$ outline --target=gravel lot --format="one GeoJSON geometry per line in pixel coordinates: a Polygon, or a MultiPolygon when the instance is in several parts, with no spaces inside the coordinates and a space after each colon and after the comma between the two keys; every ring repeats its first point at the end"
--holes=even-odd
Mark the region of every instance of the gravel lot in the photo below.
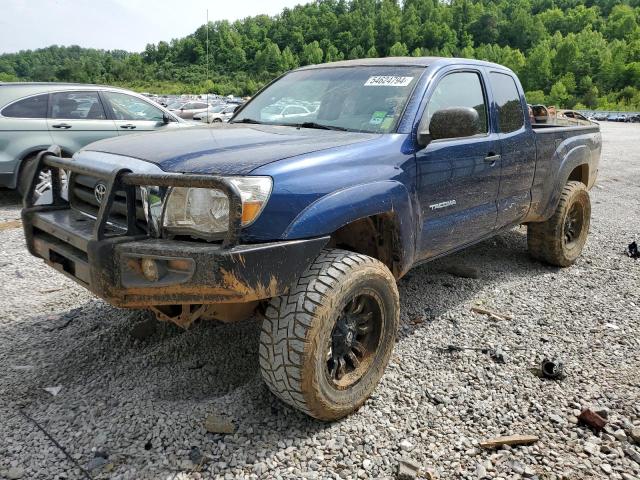
{"type": "Polygon", "coordinates": [[[602,124],[605,147],[598,186],[592,190],[593,219],[585,254],[573,267],[561,270],[533,262],[527,255],[525,228],[520,228],[455,255],[415,269],[401,283],[402,327],[392,360],[374,396],[355,414],[332,425],[314,421],[278,402],[262,383],[258,367],[259,322],[253,320],[233,325],[202,322],[186,333],[172,326],[147,322],[145,314],[112,308],[26,253],[21,229],[12,221],[19,218],[18,198],[12,192],[0,191],[0,409],[0,478],[63,479],[88,478],[22,412],[40,423],[94,479],[309,478],[394,478],[400,457],[408,457],[421,465],[421,478],[581,479],[585,478],[640,479],[640,448],[629,435],[640,421],[640,263],[625,256],[624,249],[633,239],[640,240],[640,125],[602,124]],[[540,439],[531,446],[486,450],[479,447],[479,440],[506,434],[534,434],[540,439]],[[609,426],[598,436],[576,422],[581,409],[587,407],[608,412],[609,426]],[[541,380],[533,370],[544,357],[563,359],[567,378],[559,381],[541,380]],[[235,434],[207,434],[203,420],[212,413],[228,417],[236,427],[235,434]],[[449,344],[476,348],[500,346],[506,356],[504,365],[475,349],[450,354],[437,349],[449,344]],[[500,322],[470,311],[477,305],[514,317],[500,322]],[[477,269],[479,279],[461,278],[447,272],[460,265],[477,269]],[[62,386],[56,397],[43,389],[62,386]]]}

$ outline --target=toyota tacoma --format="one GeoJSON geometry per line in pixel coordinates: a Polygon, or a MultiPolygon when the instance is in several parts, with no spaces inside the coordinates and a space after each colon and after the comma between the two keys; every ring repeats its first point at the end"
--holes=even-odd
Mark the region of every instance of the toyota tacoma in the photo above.
{"type": "Polygon", "coordinates": [[[396,282],[413,267],[464,248],[522,224],[526,225],[531,257],[562,268],[574,263],[586,242],[590,220],[589,191],[596,180],[601,147],[599,126],[590,122],[568,126],[532,123],[520,82],[511,70],[493,63],[455,58],[389,58],[356,60],[304,67],[278,77],[235,113],[229,124],[125,136],[94,142],[69,158],[61,158],[55,146],[40,155],[24,198],[23,223],[29,252],[117,307],[152,310],[159,319],[187,327],[200,318],[231,322],[258,314],[262,322],[259,351],[260,370],[269,389],[283,401],[315,418],[333,421],[359,408],[373,391],[389,361],[398,328],[400,304],[396,282]],[[34,188],[43,169],[52,177],[52,201],[45,205],[34,205],[34,188]],[[279,107],[299,106],[297,115],[272,115],[279,107]]]}

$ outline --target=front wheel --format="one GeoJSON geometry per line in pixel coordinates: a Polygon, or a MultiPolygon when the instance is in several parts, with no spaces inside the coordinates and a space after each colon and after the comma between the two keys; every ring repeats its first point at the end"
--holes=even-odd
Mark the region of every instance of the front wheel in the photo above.
{"type": "MultiPolygon", "coordinates": [[[[39,173],[34,192],[34,205],[47,204],[52,201],[51,174],[50,169],[46,168],[39,173]]],[[[24,159],[22,163],[19,175],[17,188],[19,195],[24,196],[29,186],[30,180],[36,167],[37,153],[24,159]]],[[[66,191],[68,187],[68,177],[66,171],[61,171],[62,193],[63,198],[66,198],[66,191]]]]}
{"type": "Polygon", "coordinates": [[[374,390],[382,375],[391,355],[399,322],[399,296],[394,277],[385,265],[370,257],[342,250],[329,249],[323,251],[301,277],[289,294],[272,299],[266,311],[260,338],[260,364],[262,376],[270,390],[283,401],[315,418],[322,420],[336,420],[358,409],[374,390]]]}
{"type": "Polygon", "coordinates": [[[551,218],[544,222],[528,224],[528,248],[531,256],[555,266],[566,267],[574,263],[581,253],[586,242],[590,225],[591,207],[589,194],[584,184],[577,181],[570,181],[565,185],[555,212],[551,218]]]}

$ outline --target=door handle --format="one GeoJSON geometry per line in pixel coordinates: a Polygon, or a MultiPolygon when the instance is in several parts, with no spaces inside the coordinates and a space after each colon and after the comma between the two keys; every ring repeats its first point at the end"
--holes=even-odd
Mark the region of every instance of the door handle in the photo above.
{"type": "Polygon", "coordinates": [[[491,153],[486,157],[484,158],[484,162],[493,165],[499,160],[501,159],[501,155],[499,154],[495,154],[491,153]]]}
{"type": "Polygon", "coordinates": [[[135,129],[136,127],[136,125],[130,124],[124,124],[126,125],[121,125],[120,128],[127,129],[135,129]]]}
{"type": "Polygon", "coordinates": [[[62,129],[68,129],[72,128],[72,126],[68,124],[64,123],[60,124],[56,124],[52,125],[53,128],[62,129]]]}

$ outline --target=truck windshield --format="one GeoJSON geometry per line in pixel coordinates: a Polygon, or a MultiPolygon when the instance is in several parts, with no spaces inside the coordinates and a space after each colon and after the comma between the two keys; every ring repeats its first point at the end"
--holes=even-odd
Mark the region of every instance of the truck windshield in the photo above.
{"type": "Polygon", "coordinates": [[[423,71],[421,67],[359,66],[358,67],[324,68],[296,71],[289,73],[268,87],[251,101],[234,119],[232,123],[252,123],[295,126],[377,133],[394,132],[415,85],[423,71]]]}

